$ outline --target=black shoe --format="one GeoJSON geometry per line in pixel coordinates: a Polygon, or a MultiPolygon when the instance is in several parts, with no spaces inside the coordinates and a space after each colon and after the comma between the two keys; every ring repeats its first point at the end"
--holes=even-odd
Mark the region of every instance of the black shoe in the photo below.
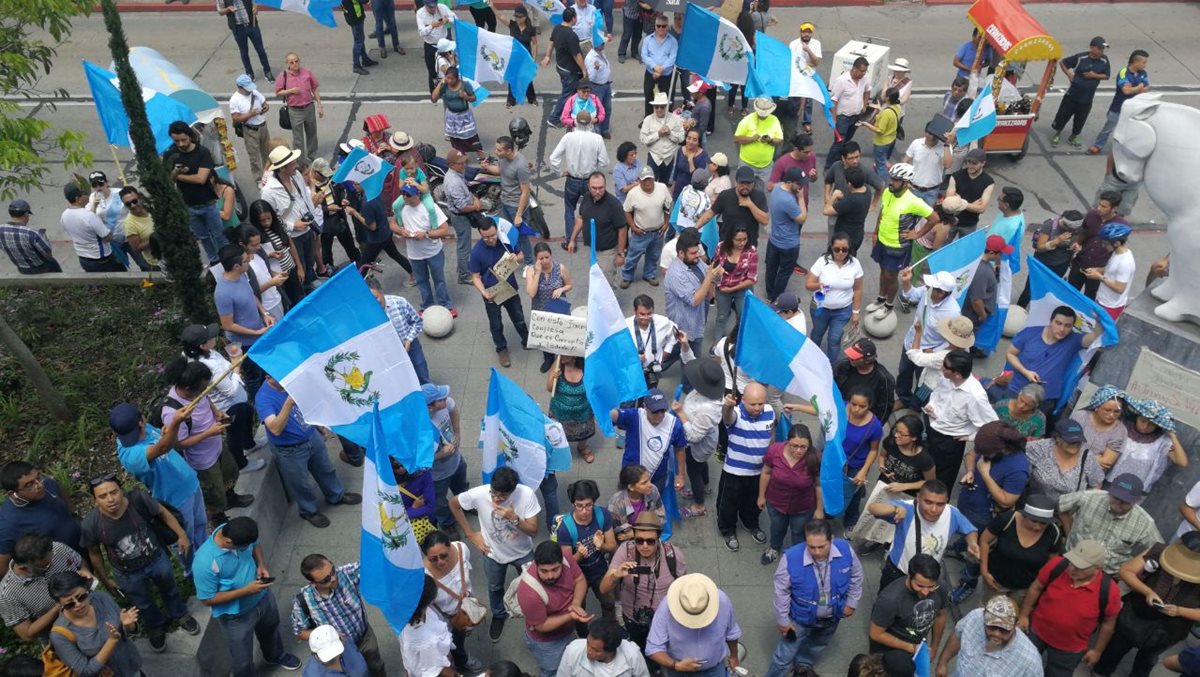
{"type": "Polygon", "coordinates": [[[267,80],[273,83],[276,80],[275,76],[272,71],[268,70],[265,72],[265,76],[267,80]]]}
{"type": "Polygon", "coordinates": [[[344,492],[343,498],[335,505],[357,505],[361,504],[362,500],[361,494],[350,492],[344,492]]]}
{"type": "Polygon", "coordinates": [[[543,362],[540,368],[540,373],[547,373],[553,365],[555,361],[556,357],[552,355],[548,355],[544,357],[543,362]]]}
{"type": "Polygon", "coordinates": [[[360,75],[369,75],[369,71],[365,68],[361,66],[353,67],[353,73],[360,75]]]}
{"type": "Polygon", "coordinates": [[[373,40],[377,38],[377,33],[378,32],[374,31],[367,36],[368,38],[369,39],[373,40]]]}
{"type": "Polygon", "coordinates": [[[362,60],[362,66],[367,67],[371,67],[378,66],[379,62],[368,58],[362,60]]]}
{"type": "Polygon", "coordinates": [[[758,529],[753,532],[752,537],[757,543],[762,544],[766,543],[767,539],[767,535],[760,529],[758,529]]]}
{"type": "Polygon", "coordinates": [[[386,48],[380,48],[380,58],[382,59],[386,59],[387,57],[388,52],[386,48]]]}
{"type": "Polygon", "coordinates": [[[249,507],[254,501],[254,497],[249,495],[243,495],[237,494],[231,491],[226,494],[226,502],[230,507],[241,508],[249,507]]]}
{"type": "Polygon", "coordinates": [[[620,64],[622,64],[626,62],[627,57],[623,54],[619,54],[618,56],[618,60],[620,64]]]}
{"type": "Polygon", "coordinates": [[[968,350],[971,356],[977,359],[983,359],[987,357],[987,353],[982,350],[978,348],[973,346],[968,350]]]}
{"type": "Polygon", "coordinates": [[[165,631],[161,628],[157,628],[152,630],[148,631],[148,636],[149,642],[153,651],[159,653],[165,651],[165,631]]]}
{"type": "Polygon", "coordinates": [[[177,622],[180,628],[189,635],[198,635],[200,631],[200,626],[194,617],[185,614],[185,615],[178,619],[177,622]]]}
{"type": "Polygon", "coordinates": [[[490,624],[489,633],[489,637],[492,643],[498,643],[501,637],[506,619],[494,617],[493,618],[490,624]]]}
{"type": "Polygon", "coordinates": [[[330,521],[326,516],[318,512],[307,515],[301,515],[302,519],[306,520],[315,527],[320,528],[325,528],[330,525],[330,521]]]}

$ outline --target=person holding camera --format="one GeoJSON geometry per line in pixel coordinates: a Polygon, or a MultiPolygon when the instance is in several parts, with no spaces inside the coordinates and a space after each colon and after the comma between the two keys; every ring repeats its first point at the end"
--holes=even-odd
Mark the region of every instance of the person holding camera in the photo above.
{"type": "Polygon", "coordinates": [[[653,299],[646,294],[636,296],[633,302],[634,314],[626,319],[626,324],[634,340],[646,380],[647,387],[656,388],[665,365],[670,366],[676,358],[675,349],[679,344],[678,337],[681,331],[670,319],[654,312],[655,308],[653,299]]]}
{"type": "Polygon", "coordinates": [[[634,538],[617,547],[607,572],[600,583],[601,594],[611,594],[616,590],[620,612],[623,617],[623,625],[629,638],[644,651],[651,621],[672,583],[679,577],[689,573],[683,551],[671,544],[660,542],[663,519],[653,511],[642,511],[633,523],[634,538]]]}
{"type": "MultiPolygon", "coordinates": [[[[667,455],[672,447],[676,453],[677,469],[682,469],[685,463],[684,452],[688,444],[680,419],[670,411],[667,397],[659,388],[652,388],[642,401],[642,407],[614,409],[610,412],[612,423],[626,432],[626,442],[622,459],[622,467],[638,463],[651,473],[651,482],[663,496],[667,493],[666,485],[669,460],[667,455]]],[[[679,473],[677,484],[681,489],[683,476],[679,473]]]]}

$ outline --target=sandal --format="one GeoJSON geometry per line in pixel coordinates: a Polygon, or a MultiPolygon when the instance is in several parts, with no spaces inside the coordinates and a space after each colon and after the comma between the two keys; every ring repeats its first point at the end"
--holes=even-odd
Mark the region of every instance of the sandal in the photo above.
{"type": "Polygon", "coordinates": [[[590,464],[594,462],[595,458],[594,454],[589,451],[583,451],[581,455],[585,463],[590,464]]]}
{"type": "Polygon", "coordinates": [[[706,516],[706,508],[701,508],[698,510],[690,506],[682,509],[680,514],[684,518],[690,518],[706,516]]]}
{"type": "Polygon", "coordinates": [[[679,493],[682,498],[687,499],[691,499],[695,497],[692,491],[689,487],[684,487],[679,493]]]}

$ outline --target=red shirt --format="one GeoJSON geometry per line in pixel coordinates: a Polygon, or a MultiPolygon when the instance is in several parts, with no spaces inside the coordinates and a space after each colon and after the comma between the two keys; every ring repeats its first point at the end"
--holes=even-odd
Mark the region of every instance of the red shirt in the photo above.
{"type": "MultiPolygon", "coordinates": [[[[546,592],[548,600],[545,604],[536,591],[523,581],[518,588],[518,601],[525,616],[526,631],[533,640],[540,641],[555,641],[575,632],[575,623],[570,621],[551,633],[545,633],[535,630],[535,626],[541,625],[548,617],[565,613],[572,606],[576,580],[583,575],[573,556],[565,554],[562,571],[557,581],[552,584],[539,580],[546,592]]],[[[537,565],[530,562],[530,575],[537,578],[537,565]]]]}
{"type": "Polygon", "coordinates": [[[787,515],[792,515],[815,510],[816,502],[816,479],[809,473],[806,458],[802,458],[793,466],[789,466],[784,455],[785,443],[774,443],[768,449],[764,458],[764,465],[770,468],[770,475],[765,496],[767,503],[776,510],[787,515]]]}
{"type": "Polygon", "coordinates": [[[809,187],[812,177],[810,172],[816,169],[816,158],[815,153],[810,153],[805,159],[795,160],[789,151],[776,159],[769,177],[770,183],[778,183],[782,182],[784,174],[789,167],[799,167],[805,174],[806,180],[803,185],[803,196],[806,206],[809,198],[809,187]]]}
{"type": "MultiPolygon", "coordinates": [[[[1042,640],[1055,649],[1066,652],[1082,652],[1088,649],[1090,638],[1102,622],[1099,614],[1100,574],[1085,586],[1073,587],[1069,574],[1065,571],[1049,583],[1050,573],[1064,557],[1054,556],[1042,567],[1037,576],[1037,580],[1044,588],[1031,617],[1031,630],[1042,640]]],[[[1109,578],[1109,593],[1104,618],[1115,618],[1121,607],[1120,592],[1116,583],[1109,578]]]]}

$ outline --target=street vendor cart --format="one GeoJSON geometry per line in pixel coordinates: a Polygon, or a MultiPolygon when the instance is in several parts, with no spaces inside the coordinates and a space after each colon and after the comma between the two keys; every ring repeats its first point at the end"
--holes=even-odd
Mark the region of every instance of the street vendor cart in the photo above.
{"type": "MultiPolygon", "coordinates": [[[[992,95],[999,98],[1003,81],[1007,73],[1016,69],[1019,73],[1031,62],[1047,62],[1035,96],[1024,95],[1019,101],[997,103],[997,123],[995,129],[980,142],[987,154],[1007,154],[1014,160],[1022,159],[1028,149],[1029,137],[1046,93],[1053,79],[1057,64],[1062,55],[1061,46],[1034,17],[1028,14],[1019,0],[976,0],[968,10],[967,16],[1002,59],[995,67],[992,95]]],[[[973,70],[977,71],[983,50],[978,50],[973,70]]]]}

